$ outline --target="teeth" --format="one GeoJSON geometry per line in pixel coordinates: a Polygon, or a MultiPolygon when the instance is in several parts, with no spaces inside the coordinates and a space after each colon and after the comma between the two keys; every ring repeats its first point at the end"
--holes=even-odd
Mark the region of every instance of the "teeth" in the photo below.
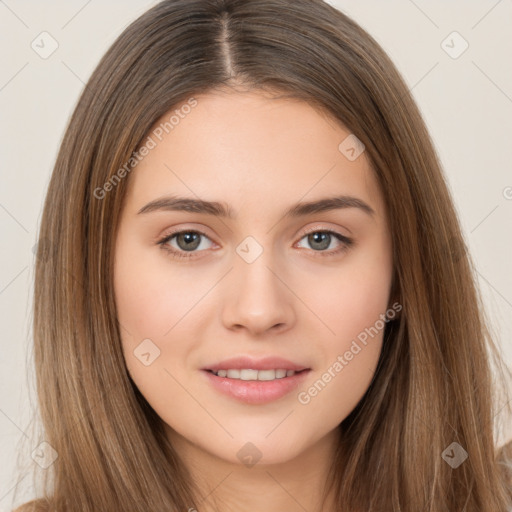
{"type": "Polygon", "coordinates": [[[243,369],[229,369],[227,370],[220,370],[212,372],[220,377],[226,377],[231,379],[246,380],[253,380],[268,381],[293,376],[296,372],[292,370],[278,369],[265,370],[243,369]]]}

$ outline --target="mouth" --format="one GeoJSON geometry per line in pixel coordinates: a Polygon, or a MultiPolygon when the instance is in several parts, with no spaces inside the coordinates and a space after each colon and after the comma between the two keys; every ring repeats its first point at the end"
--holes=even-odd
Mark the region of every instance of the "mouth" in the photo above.
{"type": "Polygon", "coordinates": [[[215,390],[221,394],[237,401],[252,405],[261,405],[283,399],[288,396],[302,384],[312,369],[307,368],[299,371],[282,369],[270,370],[241,369],[217,370],[201,370],[209,385],[215,390]]]}
{"type": "Polygon", "coordinates": [[[233,369],[205,370],[218,377],[236,380],[249,381],[272,381],[292,377],[297,374],[309,371],[311,369],[307,368],[300,370],[289,370],[282,368],[277,369],[268,369],[264,370],[250,369],[233,369]]]}

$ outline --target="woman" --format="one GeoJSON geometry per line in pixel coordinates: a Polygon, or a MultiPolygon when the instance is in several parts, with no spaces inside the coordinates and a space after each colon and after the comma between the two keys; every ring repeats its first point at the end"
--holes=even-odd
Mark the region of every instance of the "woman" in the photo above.
{"type": "Polygon", "coordinates": [[[511,507],[510,450],[496,448],[492,423],[502,401],[493,385],[491,363],[500,359],[486,326],[457,218],[431,139],[404,81],[376,41],[342,13],[321,1],[164,0],[130,25],[110,48],[88,82],[67,129],[52,176],[42,218],[35,287],[35,355],[48,481],[44,496],[18,510],[78,511],[217,510],[448,511],[503,512],[511,507]]]}

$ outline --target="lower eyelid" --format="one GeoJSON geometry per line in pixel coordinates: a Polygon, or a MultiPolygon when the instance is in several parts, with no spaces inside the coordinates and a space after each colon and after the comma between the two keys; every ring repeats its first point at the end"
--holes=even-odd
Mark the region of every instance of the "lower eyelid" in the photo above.
{"type": "Polygon", "coordinates": [[[311,249],[311,251],[319,255],[323,255],[327,256],[331,255],[335,255],[344,251],[348,249],[353,245],[354,241],[350,238],[343,235],[337,232],[329,230],[316,229],[305,234],[299,239],[299,242],[306,237],[311,234],[316,233],[324,233],[329,234],[333,237],[338,241],[340,245],[337,249],[333,249],[320,251],[316,251],[311,249]]]}
{"type": "MultiPolygon", "coordinates": [[[[207,239],[214,244],[213,240],[207,235],[201,231],[195,230],[189,229],[191,230],[183,230],[174,232],[166,235],[160,240],[156,243],[167,249],[168,248],[167,244],[173,239],[179,235],[185,233],[196,233],[202,237],[207,239]]],[[[182,252],[186,253],[188,251],[179,250],[175,248],[171,248],[176,252],[182,252]]],[[[198,252],[203,252],[201,251],[190,251],[191,253],[198,252]]]]}
{"type": "MultiPolygon", "coordinates": [[[[177,257],[193,257],[194,254],[204,252],[204,250],[185,251],[168,246],[168,242],[177,236],[183,233],[195,233],[207,239],[214,244],[213,240],[207,235],[200,231],[191,229],[189,230],[183,230],[171,233],[167,235],[161,240],[156,243],[163,249],[177,257]]],[[[317,233],[326,233],[335,237],[342,246],[336,249],[317,251],[310,249],[313,253],[326,256],[338,254],[346,250],[353,245],[353,240],[337,232],[329,230],[315,229],[317,230],[310,231],[304,234],[299,238],[299,242],[310,234],[317,233]]]]}

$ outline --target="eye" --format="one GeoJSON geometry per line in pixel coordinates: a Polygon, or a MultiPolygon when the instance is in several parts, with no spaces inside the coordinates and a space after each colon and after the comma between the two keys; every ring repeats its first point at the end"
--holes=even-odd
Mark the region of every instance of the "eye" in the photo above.
{"type": "MultiPolygon", "coordinates": [[[[181,230],[167,235],[161,240],[156,243],[160,246],[174,258],[192,258],[196,252],[202,252],[197,249],[207,249],[212,247],[204,247],[203,238],[211,242],[210,238],[203,232],[195,230],[181,230]],[[169,242],[176,242],[174,246],[169,242]]],[[[307,242],[319,256],[331,256],[339,254],[347,250],[353,245],[354,241],[351,239],[334,231],[314,229],[308,232],[301,240],[307,239],[307,242]],[[338,248],[334,250],[325,251],[331,246],[333,242],[337,242],[338,248]]]]}
{"type": "Polygon", "coordinates": [[[349,249],[354,243],[353,239],[351,239],[334,231],[328,230],[322,230],[316,229],[308,232],[301,240],[306,239],[308,244],[313,248],[314,252],[320,253],[319,256],[331,256],[339,254],[349,249]],[[329,248],[333,242],[338,245],[337,249],[329,251],[324,250],[329,248]]]}
{"type": "Polygon", "coordinates": [[[203,237],[211,241],[207,235],[197,230],[185,230],[181,231],[178,231],[166,236],[161,240],[158,243],[163,249],[171,254],[171,256],[178,258],[188,258],[193,257],[196,250],[201,247],[204,249],[204,245],[201,239],[203,237]],[[174,238],[178,248],[174,248],[167,243],[173,241],[174,238]]]}

